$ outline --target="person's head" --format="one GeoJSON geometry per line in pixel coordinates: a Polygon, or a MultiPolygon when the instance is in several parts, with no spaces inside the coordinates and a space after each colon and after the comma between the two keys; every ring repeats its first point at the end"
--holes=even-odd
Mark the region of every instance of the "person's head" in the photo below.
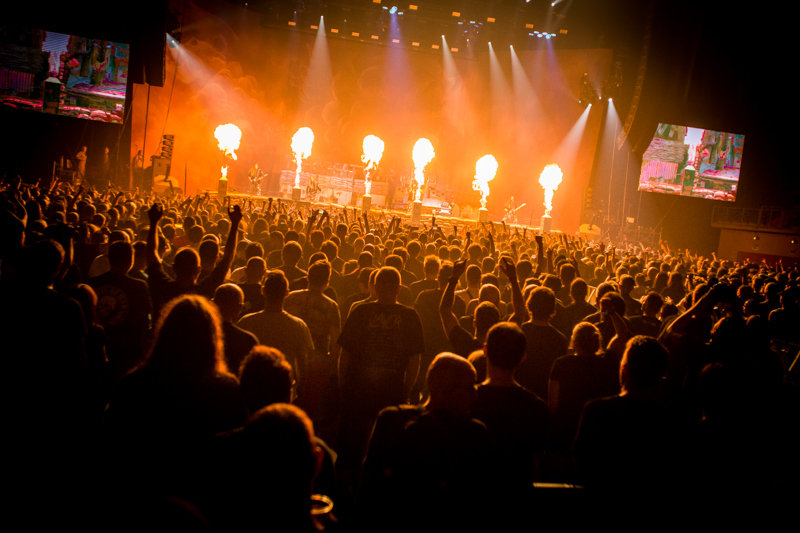
{"type": "Polygon", "coordinates": [[[331,264],[326,260],[320,260],[311,265],[308,270],[308,285],[310,289],[323,290],[328,286],[331,274],[331,264]]]}
{"type": "Polygon", "coordinates": [[[639,335],[631,338],[628,342],[620,364],[620,383],[624,392],[634,392],[645,391],[659,382],[666,372],[668,364],[668,353],[662,344],[654,338],[639,335]]]}
{"type": "Polygon", "coordinates": [[[451,415],[465,418],[469,416],[477,394],[475,389],[476,373],[471,363],[462,357],[445,351],[435,357],[428,370],[426,380],[430,394],[425,407],[431,411],[444,411],[451,415]]]}
{"type": "Polygon", "coordinates": [[[436,279],[441,265],[441,261],[438,257],[433,255],[425,256],[424,267],[424,271],[426,279],[436,279]]]}
{"type": "Polygon", "coordinates": [[[361,252],[358,257],[358,265],[359,269],[373,266],[374,257],[372,253],[366,252],[361,252]]]}
{"type": "Polygon", "coordinates": [[[207,376],[215,372],[227,372],[223,348],[222,321],[218,308],[202,296],[188,294],[177,297],[165,305],[156,324],[153,343],[144,365],[174,376],[207,376]]]}
{"type": "Polygon", "coordinates": [[[481,281],[482,272],[480,268],[476,265],[470,265],[466,270],[466,278],[469,286],[473,287],[479,285],[481,281]]]}
{"type": "Polygon", "coordinates": [[[500,314],[496,305],[489,301],[485,301],[478,304],[475,309],[473,317],[473,322],[476,338],[486,334],[490,328],[499,322],[500,318],[500,314]]]}
{"type": "Polygon", "coordinates": [[[556,304],[556,300],[554,292],[550,288],[544,287],[536,287],[530,293],[526,302],[527,308],[530,313],[533,320],[542,321],[547,321],[552,317],[555,312],[556,304]]]}
{"type": "Polygon", "coordinates": [[[498,369],[509,372],[514,370],[519,363],[524,359],[527,345],[526,337],[518,325],[511,322],[499,322],[492,326],[487,333],[485,345],[485,352],[489,365],[498,369]]]}
{"type": "Polygon", "coordinates": [[[583,302],[586,300],[588,293],[588,286],[585,280],[581,278],[575,278],[570,285],[570,295],[574,302],[583,302]]]}
{"type": "Polygon", "coordinates": [[[619,278],[620,282],[620,290],[622,295],[625,296],[629,295],[636,285],[635,280],[632,276],[628,275],[623,275],[619,278]]]}
{"type": "Polygon", "coordinates": [[[593,324],[586,322],[581,322],[574,327],[571,339],[571,348],[575,351],[576,355],[584,356],[589,355],[594,355],[599,352],[601,345],[600,333],[597,327],[593,324]]]}
{"type": "Polygon", "coordinates": [[[282,249],[284,242],[284,236],[282,232],[275,230],[277,231],[271,231],[269,240],[270,244],[270,248],[274,250],[282,249]]]}
{"type": "Polygon", "coordinates": [[[612,291],[605,294],[599,301],[599,307],[601,312],[608,312],[615,311],[620,316],[624,316],[626,308],[625,301],[620,294],[612,291]]]}
{"type": "Polygon", "coordinates": [[[288,241],[283,247],[281,255],[282,259],[284,265],[291,266],[295,266],[298,262],[302,256],[302,248],[297,242],[293,241],[288,241]]]}
{"type": "Polygon", "coordinates": [[[388,300],[395,301],[400,289],[401,279],[399,271],[395,268],[390,266],[386,266],[379,269],[376,275],[375,284],[375,288],[377,295],[380,300],[388,300]]]}
{"type": "Polygon", "coordinates": [[[312,423],[304,411],[293,405],[285,403],[274,403],[259,410],[249,418],[244,427],[240,461],[246,469],[251,488],[249,492],[250,505],[259,505],[259,510],[255,511],[245,504],[245,511],[263,514],[270,517],[270,522],[276,530],[297,530],[311,527],[311,496],[314,479],[321,468],[323,455],[316,443],[312,423]]]}
{"type": "MultiPolygon", "coordinates": [[[[239,316],[243,307],[244,299],[244,294],[241,288],[236,285],[231,283],[227,283],[219,286],[215,292],[213,301],[217,306],[224,322],[234,322],[239,316]]],[[[236,371],[236,369],[231,369],[231,371],[236,371]]]]}
{"type": "Polygon", "coordinates": [[[644,298],[642,304],[642,311],[645,316],[655,317],[658,313],[663,305],[663,299],[658,293],[651,291],[644,298]]]}
{"type": "Polygon", "coordinates": [[[194,282],[200,273],[200,259],[198,254],[193,248],[187,247],[179,250],[175,256],[173,264],[173,270],[178,280],[194,282]]]}
{"type": "Polygon", "coordinates": [[[38,287],[44,287],[52,285],[56,275],[60,269],[65,257],[65,253],[63,248],[59,243],[54,240],[48,239],[43,239],[23,248],[23,267],[20,272],[20,276],[30,283],[38,287]]]}
{"type": "Polygon", "coordinates": [[[284,273],[279,270],[268,272],[263,284],[262,291],[266,304],[275,306],[282,305],[283,301],[288,294],[289,283],[284,273]]]}
{"type": "Polygon", "coordinates": [[[372,268],[368,267],[361,269],[358,273],[358,279],[359,289],[362,294],[366,294],[370,292],[370,279],[372,275],[376,270],[372,268]]]}
{"type": "Polygon", "coordinates": [[[266,272],[266,261],[261,257],[251,257],[248,261],[245,268],[245,275],[248,284],[260,284],[263,277],[266,272]]]}
{"type": "Polygon", "coordinates": [[[328,261],[333,262],[338,256],[338,247],[336,243],[330,240],[327,240],[321,245],[320,250],[325,254],[328,261]]]}
{"type": "Polygon", "coordinates": [[[572,264],[568,263],[563,263],[560,267],[559,272],[559,276],[563,286],[570,287],[571,284],[576,277],[576,272],[575,268],[572,264]]]}
{"type": "Polygon", "coordinates": [[[242,362],[238,371],[241,390],[250,413],[254,413],[265,406],[276,403],[291,403],[293,381],[292,368],[283,354],[278,349],[257,344],[249,353],[242,362]]]}
{"type": "Polygon", "coordinates": [[[108,258],[111,270],[116,272],[127,273],[133,265],[134,259],[134,251],[133,247],[130,243],[123,241],[119,241],[112,244],[109,248],[108,258]]]}
{"type": "Polygon", "coordinates": [[[201,268],[207,270],[213,269],[219,257],[219,244],[212,240],[203,240],[198,249],[198,254],[200,258],[201,268]]]}
{"type": "Polygon", "coordinates": [[[500,291],[497,286],[488,283],[481,286],[478,297],[479,303],[484,302],[492,302],[494,305],[499,307],[500,303],[501,296],[500,291]]]}
{"type": "Polygon", "coordinates": [[[403,269],[403,259],[398,255],[392,254],[387,256],[384,260],[384,266],[391,267],[395,269],[399,272],[403,269]]]}

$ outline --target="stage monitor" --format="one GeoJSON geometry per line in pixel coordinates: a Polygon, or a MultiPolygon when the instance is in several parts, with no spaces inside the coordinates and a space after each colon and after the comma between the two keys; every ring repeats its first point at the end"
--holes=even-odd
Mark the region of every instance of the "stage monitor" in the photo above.
{"type": "Polygon", "coordinates": [[[654,192],[735,202],[738,186],[744,140],[745,135],[660,123],[654,137],[644,154],[639,184],[639,191],[654,192]]]}
{"type": "Polygon", "coordinates": [[[46,113],[121,124],[123,120],[128,72],[129,44],[13,26],[0,26],[0,105],[46,113]]]}

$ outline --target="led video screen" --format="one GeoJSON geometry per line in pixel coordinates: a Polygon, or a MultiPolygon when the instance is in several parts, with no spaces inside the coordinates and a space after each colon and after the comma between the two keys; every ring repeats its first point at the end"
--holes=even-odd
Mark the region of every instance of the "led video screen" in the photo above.
{"type": "Polygon", "coordinates": [[[639,191],[653,192],[711,199],[725,201],[735,201],[738,187],[744,140],[744,135],[698,128],[660,123],[655,135],[644,154],[639,184],[639,191]]]}
{"type": "Polygon", "coordinates": [[[36,29],[0,25],[0,105],[46,113],[114,123],[123,123],[128,70],[129,52],[128,44],[59,33],[36,29]]]}

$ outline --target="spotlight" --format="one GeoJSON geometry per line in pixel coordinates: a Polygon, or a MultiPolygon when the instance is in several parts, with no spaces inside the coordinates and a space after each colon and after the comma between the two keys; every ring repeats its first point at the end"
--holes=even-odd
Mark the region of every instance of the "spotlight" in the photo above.
{"type": "Polygon", "coordinates": [[[390,14],[394,14],[397,13],[398,9],[396,6],[392,6],[390,10],[389,9],[390,14]]]}
{"type": "Polygon", "coordinates": [[[540,38],[544,35],[540,33],[541,34],[537,34],[537,37],[540,38]]]}
{"type": "Polygon", "coordinates": [[[611,102],[612,102],[612,98],[608,98],[608,101],[611,102]]]}
{"type": "Polygon", "coordinates": [[[171,48],[176,48],[180,45],[179,41],[172,36],[168,34],[166,34],[166,38],[168,46],[171,48]]]}
{"type": "Polygon", "coordinates": [[[545,37],[545,38],[549,40],[551,37],[551,35],[550,34],[546,34],[545,37]]]}

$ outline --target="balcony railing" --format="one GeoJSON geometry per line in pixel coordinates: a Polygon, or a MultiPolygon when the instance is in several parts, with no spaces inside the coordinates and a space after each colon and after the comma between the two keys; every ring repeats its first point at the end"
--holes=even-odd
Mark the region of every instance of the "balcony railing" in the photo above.
{"type": "Polygon", "coordinates": [[[773,230],[779,232],[783,232],[800,230],[800,211],[791,211],[778,207],[765,206],[758,209],[752,208],[720,207],[714,207],[712,215],[712,226],[721,228],[773,230]]]}

